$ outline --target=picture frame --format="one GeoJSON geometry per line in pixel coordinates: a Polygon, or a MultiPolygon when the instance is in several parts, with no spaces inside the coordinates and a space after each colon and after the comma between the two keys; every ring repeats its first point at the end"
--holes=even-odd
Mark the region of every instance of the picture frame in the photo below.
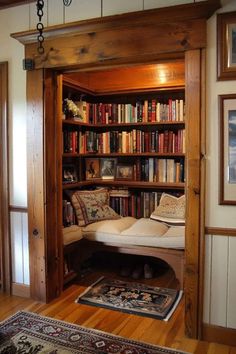
{"type": "Polygon", "coordinates": [[[78,178],[76,169],[74,165],[72,164],[64,164],[62,168],[62,176],[63,184],[68,183],[74,183],[78,181],[78,178]]]}
{"type": "Polygon", "coordinates": [[[220,177],[219,200],[219,205],[236,205],[236,94],[228,94],[226,95],[219,95],[219,105],[220,123],[219,127],[220,131],[220,159],[219,163],[220,171],[219,175],[220,177]]]}
{"type": "Polygon", "coordinates": [[[91,180],[96,179],[101,177],[100,174],[100,159],[98,158],[87,158],[85,161],[86,176],[86,180],[91,180]]]}
{"type": "Polygon", "coordinates": [[[218,14],[217,17],[217,80],[232,80],[236,79],[236,11],[234,12],[218,14]]]}
{"type": "Polygon", "coordinates": [[[116,158],[102,158],[101,161],[100,169],[101,173],[101,178],[104,179],[113,179],[115,178],[116,166],[116,158]]]}
{"type": "Polygon", "coordinates": [[[119,180],[133,180],[133,165],[127,164],[117,164],[116,169],[116,179],[119,180]]]}

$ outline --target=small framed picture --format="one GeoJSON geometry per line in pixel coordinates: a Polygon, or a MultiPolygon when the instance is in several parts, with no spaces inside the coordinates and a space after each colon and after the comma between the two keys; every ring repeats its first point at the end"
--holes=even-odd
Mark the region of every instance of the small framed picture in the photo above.
{"type": "Polygon", "coordinates": [[[97,179],[95,178],[100,178],[100,160],[97,158],[88,158],[85,160],[86,168],[86,180],[97,179]]]}
{"type": "Polygon", "coordinates": [[[236,94],[227,94],[225,95],[220,95],[219,98],[220,125],[220,186],[219,204],[224,205],[236,205],[236,94]]]}
{"type": "Polygon", "coordinates": [[[63,165],[63,183],[70,183],[77,182],[78,180],[77,174],[75,166],[71,164],[72,165],[63,165]]]}
{"type": "Polygon", "coordinates": [[[217,14],[217,59],[218,63],[217,64],[217,76],[218,80],[236,80],[236,12],[230,12],[228,13],[217,14]]]}
{"type": "Polygon", "coordinates": [[[119,180],[133,180],[133,165],[123,164],[118,164],[116,167],[116,179],[119,180]]]}
{"type": "Polygon", "coordinates": [[[101,161],[101,178],[104,179],[114,179],[115,177],[116,159],[114,158],[102,158],[101,161]]]}

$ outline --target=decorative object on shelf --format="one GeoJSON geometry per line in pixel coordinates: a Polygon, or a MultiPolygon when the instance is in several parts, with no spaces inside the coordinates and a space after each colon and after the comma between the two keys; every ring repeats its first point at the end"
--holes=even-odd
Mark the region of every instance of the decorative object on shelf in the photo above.
{"type": "Polygon", "coordinates": [[[217,41],[218,39],[217,46],[217,57],[218,61],[217,70],[217,76],[218,80],[236,80],[236,12],[231,12],[229,13],[223,13],[217,15],[217,41]]]}
{"type": "Polygon", "coordinates": [[[65,116],[65,120],[67,118],[71,118],[75,119],[82,120],[82,118],[80,110],[78,106],[71,100],[67,98],[63,100],[63,112],[65,116]]]}
{"type": "MultiPolygon", "coordinates": [[[[37,29],[39,33],[37,37],[38,43],[38,47],[37,49],[39,54],[44,54],[44,49],[43,44],[44,40],[43,29],[44,31],[44,26],[42,22],[43,15],[44,15],[43,11],[44,5],[44,0],[37,0],[36,6],[37,10],[38,22],[36,28],[37,29]]],[[[64,7],[65,6],[70,6],[72,2],[72,0],[63,0],[64,7]]]]}
{"type": "Polygon", "coordinates": [[[236,94],[228,94],[226,95],[220,95],[219,98],[220,125],[219,129],[220,133],[220,187],[219,204],[226,205],[236,205],[236,94]]]}
{"type": "Polygon", "coordinates": [[[78,179],[77,176],[76,170],[74,165],[73,164],[63,165],[63,183],[70,183],[77,182],[78,179]]]}
{"type": "Polygon", "coordinates": [[[116,169],[116,179],[119,180],[133,180],[133,165],[123,164],[117,164],[116,169]]]}
{"type": "Polygon", "coordinates": [[[89,158],[85,160],[86,168],[86,180],[92,180],[90,179],[100,178],[100,160],[97,158],[89,158]]]}
{"type": "Polygon", "coordinates": [[[114,179],[115,177],[115,173],[116,159],[114,158],[102,158],[101,161],[101,175],[102,179],[114,179]]]}

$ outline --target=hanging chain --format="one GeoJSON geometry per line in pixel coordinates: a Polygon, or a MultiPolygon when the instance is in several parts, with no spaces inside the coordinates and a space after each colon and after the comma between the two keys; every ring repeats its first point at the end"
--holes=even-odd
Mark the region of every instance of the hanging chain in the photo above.
{"type": "Polygon", "coordinates": [[[36,3],[37,9],[37,14],[39,21],[36,27],[39,33],[37,37],[38,43],[38,49],[37,49],[39,54],[43,54],[44,52],[43,41],[44,43],[44,38],[43,34],[44,26],[42,22],[43,12],[44,4],[44,0],[37,0],[37,5],[36,3]]]}
{"type": "MultiPolygon", "coordinates": [[[[37,37],[38,43],[38,47],[37,49],[39,54],[43,54],[44,52],[43,41],[44,43],[44,36],[43,34],[44,26],[42,22],[44,4],[44,0],[37,0],[37,1],[36,5],[37,9],[38,22],[36,28],[37,29],[39,33],[37,37]]],[[[65,6],[70,6],[72,2],[72,0],[63,0],[64,7],[65,6]]]]}
{"type": "Polygon", "coordinates": [[[66,6],[70,6],[70,5],[72,1],[73,0],[63,0],[63,4],[66,6]]]}

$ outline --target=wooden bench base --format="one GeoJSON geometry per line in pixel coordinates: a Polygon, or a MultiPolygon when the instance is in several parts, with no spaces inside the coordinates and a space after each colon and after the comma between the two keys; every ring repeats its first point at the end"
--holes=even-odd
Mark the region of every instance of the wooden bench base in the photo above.
{"type": "Polygon", "coordinates": [[[100,251],[107,251],[119,253],[128,254],[147,256],[158,258],[164,261],[174,270],[176,278],[179,281],[180,289],[183,289],[184,285],[184,264],[185,258],[183,249],[178,249],[162,248],[142,246],[131,245],[127,245],[114,243],[102,242],[90,241],[83,239],[74,244],[67,246],[66,248],[69,253],[69,246],[72,250],[72,246],[76,247],[78,254],[79,263],[81,263],[95,252],[100,251]]]}

